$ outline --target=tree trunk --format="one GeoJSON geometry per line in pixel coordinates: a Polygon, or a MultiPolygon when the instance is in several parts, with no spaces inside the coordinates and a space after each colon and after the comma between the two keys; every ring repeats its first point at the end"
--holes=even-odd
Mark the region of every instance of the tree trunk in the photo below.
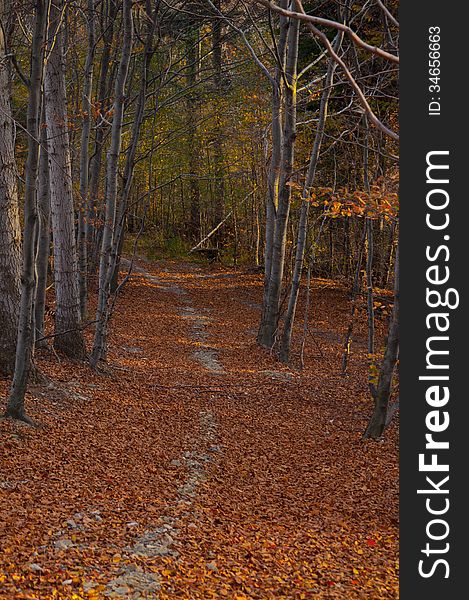
{"type": "Polygon", "coordinates": [[[373,413],[364,434],[364,438],[368,438],[377,439],[382,435],[387,423],[387,416],[393,377],[398,358],[399,348],[399,247],[396,248],[395,269],[394,296],[394,305],[389,327],[387,343],[384,358],[380,369],[377,388],[374,398],[375,406],[373,413]]]}
{"type": "Polygon", "coordinates": [[[65,81],[64,38],[63,11],[63,0],[59,0],[59,4],[52,4],[50,14],[51,22],[48,47],[49,51],[45,74],[44,86],[49,162],[51,210],[54,253],[54,271],[56,302],[54,347],[72,358],[82,359],[85,354],[85,347],[81,324],[77,255],[75,241],[73,196],[67,114],[67,105],[65,81]]]}
{"type": "MultiPolygon", "coordinates": [[[[217,101],[215,105],[216,109],[215,120],[215,126],[213,134],[214,170],[215,208],[213,226],[215,226],[223,220],[225,207],[225,177],[223,138],[220,104],[223,95],[222,48],[222,19],[216,18],[212,25],[212,59],[214,74],[214,82],[215,94],[217,101]]],[[[218,11],[221,12],[221,0],[214,0],[214,4],[218,11]]],[[[218,247],[220,241],[219,232],[217,232],[214,242],[218,247]]]]}
{"type": "Polygon", "coordinates": [[[373,360],[374,350],[374,303],[373,278],[373,263],[374,253],[373,230],[373,224],[372,219],[367,217],[366,220],[366,288],[367,296],[367,310],[368,332],[368,353],[371,360],[373,360]]]}
{"type": "MultiPolygon", "coordinates": [[[[279,318],[280,302],[284,269],[286,240],[291,196],[291,189],[290,185],[293,167],[296,131],[296,108],[297,72],[299,30],[299,21],[293,18],[290,23],[288,35],[285,77],[285,103],[281,168],[281,173],[279,185],[279,198],[273,238],[271,270],[265,309],[263,319],[258,338],[259,343],[265,347],[271,348],[275,342],[279,318]]],[[[296,8],[297,3],[295,0],[294,4],[296,8]]]]}
{"type": "Polygon", "coordinates": [[[0,0],[0,233],[0,329],[1,333],[0,342],[0,375],[12,375],[14,368],[18,321],[18,310],[20,297],[21,253],[21,237],[18,206],[17,177],[15,158],[15,143],[14,124],[12,119],[10,97],[11,90],[10,71],[10,62],[7,56],[3,24],[6,11],[4,4],[4,0],[0,0]]]}
{"type": "Polygon", "coordinates": [[[342,358],[342,375],[345,376],[347,374],[348,362],[351,347],[354,324],[354,319],[357,306],[357,297],[360,291],[361,285],[361,270],[363,258],[363,253],[365,245],[367,228],[367,223],[365,222],[363,229],[361,241],[359,247],[354,279],[352,284],[351,295],[351,303],[350,318],[348,327],[344,342],[344,350],[342,358]]]}
{"type": "MultiPolygon", "coordinates": [[[[279,358],[283,362],[288,364],[289,360],[293,326],[297,304],[305,251],[309,208],[309,198],[314,181],[326,124],[328,109],[328,104],[331,92],[334,74],[337,64],[334,60],[330,59],[328,64],[326,77],[320,101],[319,117],[314,144],[303,189],[296,251],[291,290],[283,328],[283,332],[279,350],[279,358]]],[[[334,50],[339,51],[343,37],[343,32],[337,34],[334,50]]]]}
{"type": "Polygon", "coordinates": [[[195,26],[191,28],[186,44],[187,48],[187,84],[189,91],[186,97],[187,113],[188,141],[189,162],[190,178],[189,182],[190,198],[190,235],[193,240],[197,240],[201,238],[200,215],[200,189],[198,176],[199,174],[199,153],[195,150],[197,146],[197,123],[199,116],[199,104],[198,93],[196,89],[198,75],[199,59],[199,28],[195,26]]]}
{"type": "Polygon", "coordinates": [[[38,218],[36,192],[36,186],[38,171],[39,146],[38,142],[39,134],[41,99],[41,88],[44,59],[44,45],[46,32],[49,0],[37,0],[35,6],[35,19],[31,55],[31,67],[27,115],[28,149],[25,172],[24,234],[23,253],[23,263],[21,283],[21,295],[14,375],[7,406],[6,415],[13,418],[29,421],[24,412],[24,398],[30,372],[33,348],[33,312],[35,285],[35,265],[38,218]]]}
{"type": "MultiPolygon", "coordinates": [[[[38,340],[44,336],[44,318],[46,299],[46,291],[50,252],[50,244],[51,240],[50,229],[50,190],[48,156],[46,151],[47,145],[47,140],[46,129],[42,123],[40,140],[41,144],[39,163],[38,188],[39,234],[37,258],[36,262],[37,280],[35,307],[35,339],[38,340]]],[[[37,343],[37,346],[46,345],[45,341],[37,343]]]]}
{"type": "Polygon", "coordinates": [[[123,177],[123,187],[116,219],[111,256],[112,276],[110,290],[112,294],[117,288],[120,259],[124,243],[125,223],[135,164],[135,160],[145,109],[150,68],[152,58],[154,54],[154,35],[156,27],[156,19],[159,2],[156,2],[156,8],[152,13],[151,0],[146,0],[147,31],[141,70],[140,86],[135,115],[132,128],[130,145],[127,151],[123,177]]]}
{"type": "MultiPolygon", "coordinates": [[[[282,105],[285,64],[289,21],[284,17],[280,17],[280,26],[277,63],[274,81],[272,85],[272,150],[267,181],[268,187],[266,198],[266,216],[264,262],[264,281],[262,311],[257,340],[260,345],[264,345],[265,327],[267,316],[268,297],[272,267],[273,242],[278,205],[279,191],[279,184],[281,169],[283,135],[282,130],[282,105]]],[[[283,0],[281,6],[285,9],[288,5],[288,0],[283,0]]]]}
{"type": "Polygon", "coordinates": [[[94,0],[88,0],[87,20],[88,34],[88,45],[83,88],[83,97],[82,104],[83,118],[80,159],[80,202],[78,214],[78,251],[79,273],[80,313],[82,319],[86,318],[87,308],[88,234],[87,214],[88,210],[89,156],[89,148],[91,121],[91,98],[93,75],[93,62],[95,50],[94,4],[94,0]]]}
{"type": "Polygon", "coordinates": [[[89,175],[87,217],[87,248],[88,276],[94,276],[99,258],[99,250],[102,237],[102,228],[98,223],[98,216],[100,212],[100,204],[98,199],[104,140],[108,125],[104,118],[108,108],[108,88],[111,84],[108,80],[109,67],[111,62],[111,50],[114,28],[119,3],[112,2],[102,4],[103,13],[101,18],[103,22],[102,29],[103,47],[100,64],[98,88],[98,94],[99,114],[97,120],[93,152],[90,158],[89,175]]]}
{"type": "MultiPolygon", "coordinates": [[[[368,344],[368,354],[370,361],[370,367],[374,366],[374,339],[375,335],[374,314],[373,268],[374,256],[374,246],[373,221],[371,217],[366,217],[366,281],[367,303],[368,344]]],[[[369,194],[371,190],[369,176],[369,129],[367,117],[365,115],[363,119],[365,127],[365,136],[363,152],[363,170],[365,191],[369,194]]],[[[376,393],[376,387],[373,378],[373,370],[370,368],[368,377],[370,390],[373,397],[376,393]]]]}
{"type": "Polygon", "coordinates": [[[122,53],[115,85],[115,95],[113,115],[111,141],[107,157],[105,205],[105,219],[100,257],[98,305],[96,315],[97,322],[91,359],[92,368],[96,368],[99,360],[103,360],[106,355],[106,340],[108,316],[108,306],[110,287],[113,272],[111,259],[111,255],[116,217],[117,180],[118,162],[121,146],[123,113],[125,96],[125,87],[130,59],[133,37],[133,29],[131,9],[132,0],[123,0],[123,40],[122,53]]]}

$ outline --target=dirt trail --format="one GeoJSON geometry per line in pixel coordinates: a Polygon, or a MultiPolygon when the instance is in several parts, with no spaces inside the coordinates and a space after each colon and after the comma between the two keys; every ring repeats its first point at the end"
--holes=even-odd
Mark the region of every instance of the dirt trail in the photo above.
{"type": "Polygon", "coordinates": [[[5,421],[0,424],[0,438],[6,448],[0,476],[0,531],[5,550],[0,560],[0,599],[19,598],[340,598],[397,598],[397,430],[392,426],[383,444],[360,440],[370,406],[366,388],[366,350],[358,344],[350,362],[350,378],[339,377],[341,329],[349,309],[343,291],[325,282],[317,282],[313,291],[315,329],[330,334],[307,342],[304,372],[282,368],[269,353],[257,348],[253,334],[258,321],[262,279],[256,275],[167,261],[158,263],[141,262],[119,301],[112,327],[108,365],[101,374],[92,373],[87,366],[62,362],[46,351],[37,360],[53,384],[35,389],[28,399],[29,413],[46,428],[35,430],[5,421]]]}

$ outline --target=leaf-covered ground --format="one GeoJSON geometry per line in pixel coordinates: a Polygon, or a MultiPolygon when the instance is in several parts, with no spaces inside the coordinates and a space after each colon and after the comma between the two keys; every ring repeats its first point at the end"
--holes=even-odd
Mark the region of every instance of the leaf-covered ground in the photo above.
{"type": "MultiPolygon", "coordinates": [[[[312,293],[311,330],[305,344],[305,369],[286,368],[255,344],[262,284],[260,275],[165,261],[157,263],[142,263],[120,298],[112,325],[108,363],[98,375],[83,364],[69,362],[49,351],[38,352],[37,363],[45,379],[32,388],[27,399],[28,414],[42,427],[34,428],[4,420],[0,422],[1,463],[0,474],[0,599],[101,598],[345,598],[398,598],[398,422],[393,422],[381,443],[360,440],[371,408],[367,387],[367,366],[364,319],[357,330],[347,379],[340,376],[342,341],[350,309],[345,290],[327,281],[315,280],[312,293]]],[[[298,364],[299,345],[294,347],[293,364],[298,364]]],[[[2,397],[7,394],[8,382],[1,381],[2,397]]]]}

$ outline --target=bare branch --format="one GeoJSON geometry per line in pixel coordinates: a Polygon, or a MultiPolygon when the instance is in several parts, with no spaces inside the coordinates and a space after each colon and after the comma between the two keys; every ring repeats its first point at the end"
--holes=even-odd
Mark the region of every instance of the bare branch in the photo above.
{"type": "Polygon", "coordinates": [[[247,39],[245,33],[232,22],[229,18],[219,11],[211,1],[207,0],[210,7],[217,13],[218,17],[226,21],[232,29],[238,33],[242,37],[243,41],[254,60],[256,64],[262,71],[271,82],[275,84],[275,80],[274,79],[267,68],[262,62],[257,55],[255,51],[247,39]]]}
{"type": "Polygon", "coordinates": [[[399,27],[399,23],[384,4],[381,0],[376,0],[377,3],[383,11],[389,20],[397,27],[399,27]]]}
{"type": "Polygon", "coordinates": [[[322,25],[343,31],[347,34],[356,45],[391,62],[399,64],[399,57],[380,48],[370,45],[363,40],[349,27],[346,24],[316,16],[306,14],[300,2],[302,12],[296,12],[284,9],[269,0],[254,0],[258,3],[273,11],[286,17],[297,19],[305,22],[311,25],[322,25]]]}
{"type": "MultiPolygon", "coordinates": [[[[195,251],[206,241],[224,224],[233,213],[233,208],[219,224],[206,236],[195,246],[189,251],[189,254],[195,251]]],[[[257,187],[256,187],[241,201],[240,206],[256,191],[257,187]]]]}
{"type": "MultiPolygon", "coordinates": [[[[312,34],[322,41],[331,57],[340,65],[346,77],[356,93],[365,111],[373,125],[395,140],[399,140],[399,136],[380,121],[371,108],[362,90],[344,62],[335,51],[326,35],[315,27],[312,22],[308,22],[308,26],[312,34]]],[[[297,1],[302,11],[303,9],[300,0],[297,1]]]]}

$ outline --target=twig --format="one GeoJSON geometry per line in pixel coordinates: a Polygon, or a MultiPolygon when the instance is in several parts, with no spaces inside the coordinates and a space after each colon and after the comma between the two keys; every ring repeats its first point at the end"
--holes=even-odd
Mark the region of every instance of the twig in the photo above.
{"type": "Polygon", "coordinates": [[[306,14],[302,6],[300,5],[301,12],[296,12],[282,8],[269,0],[256,0],[257,3],[261,4],[265,7],[286,17],[294,18],[299,20],[304,21],[310,25],[323,25],[343,31],[351,38],[354,43],[370,52],[395,63],[399,63],[399,57],[367,43],[363,40],[349,27],[343,23],[324,18],[306,14]]]}
{"type": "Polygon", "coordinates": [[[60,336],[69,333],[78,331],[82,331],[91,325],[97,323],[97,319],[93,321],[87,322],[87,323],[79,327],[70,329],[63,331],[47,335],[37,339],[35,341],[36,345],[37,343],[42,341],[60,336]]]}
{"type": "Polygon", "coordinates": [[[377,3],[392,23],[397,27],[399,27],[399,23],[389,10],[381,0],[376,0],[377,3]]]}
{"type": "MultiPolygon", "coordinates": [[[[216,232],[228,219],[233,213],[233,208],[220,223],[204,238],[195,246],[188,252],[190,254],[196,250],[216,232]]],[[[251,196],[252,196],[257,189],[257,186],[241,201],[240,206],[251,196]]]]}
{"type": "Polygon", "coordinates": [[[304,351],[306,335],[309,330],[308,322],[310,298],[311,278],[311,272],[315,257],[315,247],[319,242],[323,227],[326,220],[326,216],[323,216],[321,224],[315,242],[312,243],[308,262],[307,280],[306,289],[306,300],[303,324],[303,335],[301,343],[300,362],[302,370],[304,367],[304,351]]]}

